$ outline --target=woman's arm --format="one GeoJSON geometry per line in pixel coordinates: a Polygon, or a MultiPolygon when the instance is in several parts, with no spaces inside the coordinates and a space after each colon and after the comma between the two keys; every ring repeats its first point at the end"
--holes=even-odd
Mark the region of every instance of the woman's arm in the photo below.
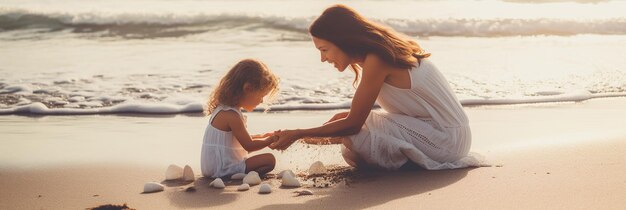
{"type": "Polygon", "coordinates": [[[297,139],[305,137],[317,137],[340,136],[351,135],[359,132],[370,112],[378,95],[388,73],[382,60],[373,54],[369,54],[366,58],[363,64],[363,69],[361,81],[352,100],[351,107],[347,117],[330,122],[322,126],[313,128],[283,131],[279,134],[280,139],[269,147],[273,148],[280,149],[285,149],[297,139]]]}
{"type": "Polygon", "coordinates": [[[349,113],[349,111],[347,112],[341,112],[334,115],[331,119],[324,123],[325,124],[327,124],[337,120],[342,119],[347,117],[349,113]]]}
{"type": "Polygon", "coordinates": [[[232,133],[237,139],[244,149],[249,152],[256,151],[268,146],[274,140],[275,136],[270,136],[262,140],[253,140],[246,129],[244,123],[240,117],[239,114],[233,111],[225,111],[222,113],[220,113],[225,120],[227,121],[232,133]]]}

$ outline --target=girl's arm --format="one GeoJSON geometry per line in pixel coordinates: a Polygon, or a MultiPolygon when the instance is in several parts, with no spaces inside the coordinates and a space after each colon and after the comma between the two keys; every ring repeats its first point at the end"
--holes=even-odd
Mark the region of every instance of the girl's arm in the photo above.
{"type": "Polygon", "coordinates": [[[272,148],[281,149],[285,149],[297,139],[305,137],[317,137],[340,136],[350,135],[358,133],[368,116],[388,74],[385,70],[385,65],[383,61],[375,55],[371,54],[367,56],[363,65],[362,77],[359,85],[353,98],[350,110],[347,117],[330,122],[322,126],[308,129],[288,130],[279,132],[280,139],[270,146],[272,148]]]}
{"type": "Polygon", "coordinates": [[[273,142],[274,138],[272,135],[262,140],[253,140],[245,127],[244,123],[240,117],[236,112],[232,111],[225,111],[220,114],[224,114],[223,118],[227,121],[233,136],[235,136],[244,149],[250,152],[258,150],[268,146],[269,144],[273,142]]]}
{"type": "Polygon", "coordinates": [[[266,138],[274,135],[274,132],[270,132],[272,133],[256,134],[250,135],[252,139],[264,139],[266,138]]]}

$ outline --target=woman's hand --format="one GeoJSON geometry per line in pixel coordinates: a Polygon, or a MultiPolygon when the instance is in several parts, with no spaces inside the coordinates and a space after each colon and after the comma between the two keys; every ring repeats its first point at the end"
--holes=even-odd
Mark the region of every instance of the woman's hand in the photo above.
{"type": "Polygon", "coordinates": [[[271,149],[284,150],[286,149],[297,140],[302,137],[301,136],[301,132],[298,130],[283,130],[281,131],[276,133],[279,139],[275,141],[271,144],[269,146],[271,149]]]}
{"type": "Polygon", "coordinates": [[[338,113],[334,115],[331,119],[324,123],[324,125],[337,120],[345,118],[349,115],[349,112],[340,112],[342,113],[338,113]]]}
{"type": "Polygon", "coordinates": [[[270,133],[259,134],[251,135],[251,138],[256,139],[264,138],[269,137],[275,134],[275,132],[268,132],[270,133]]]}

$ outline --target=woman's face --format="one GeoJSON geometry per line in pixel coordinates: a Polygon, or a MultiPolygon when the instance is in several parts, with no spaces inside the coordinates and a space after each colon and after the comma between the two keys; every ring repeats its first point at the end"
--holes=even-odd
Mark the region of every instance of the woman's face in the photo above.
{"type": "Polygon", "coordinates": [[[327,62],[331,64],[341,72],[343,72],[347,67],[347,66],[351,64],[351,60],[349,56],[343,51],[338,47],[329,41],[312,36],[313,41],[315,46],[320,52],[321,58],[321,62],[327,62]]]}

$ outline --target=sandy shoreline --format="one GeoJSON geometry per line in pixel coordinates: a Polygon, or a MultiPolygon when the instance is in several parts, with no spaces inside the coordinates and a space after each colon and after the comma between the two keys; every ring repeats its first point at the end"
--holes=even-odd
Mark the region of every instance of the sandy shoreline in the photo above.
{"type": "MultiPolygon", "coordinates": [[[[0,209],[81,209],[106,204],[126,204],[137,209],[210,208],[228,209],[325,208],[337,209],[389,208],[412,209],[417,208],[440,209],[624,209],[626,197],[626,129],[622,122],[626,115],[626,98],[607,98],[576,103],[478,107],[467,108],[473,134],[473,151],[483,154],[489,162],[503,166],[440,171],[363,172],[349,185],[339,185],[329,188],[310,188],[316,195],[295,197],[292,189],[279,189],[279,180],[269,180],[274,192],[268,195],[258,195],[258,185],[245,192],[236,192],[236,181],[224,190],[208,188],[206,179],[199,179],[194,183],[186,185],[170,185],[163,193],[141,194],[145,181],[163,181],[165,168],[172,163],[180,165],[190,164],[199,178],[199,151],[206,118],[181,116],[143,117],[121,116],[54,116],[42,117],[0,116],[0,187],[0,209]],[[184,192],[185,187],[196,185],[197,192],[184,192]]],[[[248,126],[252,133],[277,129],[313,126],[323,122],[333,114],[329,111],[262,114],[248,114],[248,126]]],[[[275,153],[279,163],[274,173],[287,168],[302,171],[316,159],[328,164],[345,165],[336,146],[325,147],[297,145],[284,152],[262,151],[275,153]]]]}

